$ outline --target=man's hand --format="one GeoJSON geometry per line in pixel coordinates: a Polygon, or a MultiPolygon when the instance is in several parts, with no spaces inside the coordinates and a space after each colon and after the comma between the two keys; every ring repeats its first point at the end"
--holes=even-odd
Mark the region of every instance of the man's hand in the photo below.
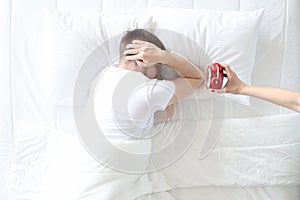
{"type": "Polygon", "coordinates": [[[163,51],[155,45],[149,42],[147,42],[139,40],[134,40],[133,39],[132,44],[128,44],[126,47],[127,49],[124,53],[126,61],[127,60],[135,61],[139,62],[139,65],[146,68],[152,66],[157,63],[160,63],[160,61],[163,51]]]}
{"type": "Polygon", "coordinates": [[[161,111],[161,110],[156,111],[154,114],[154,123],[161,123],[166,121],[167,120],[172,118],[174,114],[174,109],[173,105],[168,105],[165,110],[161,111]]]}
{"type": "Polygon", "coordinates": [[[133,43],[127,45],[127,50],[124,52],[126,60],[133,61],[137,62],[138,65],[146,68],[158,63],[166,65],[175,70],[180,77],[174,78],[176,79],[171,80],[175,85],[175,93],[167,105],[171,105],[178,102],[183,98],[191,94],[200,86],[203,81],[200,71],[196,66],[183,57],[170,53],[166,51],[162,50],[153,44],[151,43],[139,40],[135,40],[131,42],[133,43]]]}
{"type": "Polygon", "coordinates": [[[220,93],[226,93],[239,94],[245,86],[246,84],[241,81],[238,77],[235,72],[232,71],[230,67],[226,64],[222,64],[222,66],[225,70],[227,75],[228,81],[225,86],[224,88],[220,89],[214,89],[213,91],[220,93]]]}

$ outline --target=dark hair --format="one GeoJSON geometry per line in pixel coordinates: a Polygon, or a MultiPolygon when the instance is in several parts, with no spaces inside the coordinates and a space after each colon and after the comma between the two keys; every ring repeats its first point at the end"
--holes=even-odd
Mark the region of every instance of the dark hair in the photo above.
{"type": "Polygon", "coordinates": [[[141,40],[152,43],[162,50],[166,50],[165,47],[159,38],[150,32],[145,30],[146,29],[134,29],[136,30],[128,31],[127,31],[123,37],[122,37],[119,48],[120,55],[122,56],[122,55],[126,49],[126,46],[131,43],[132,43],[133,40],[141,40]]]}

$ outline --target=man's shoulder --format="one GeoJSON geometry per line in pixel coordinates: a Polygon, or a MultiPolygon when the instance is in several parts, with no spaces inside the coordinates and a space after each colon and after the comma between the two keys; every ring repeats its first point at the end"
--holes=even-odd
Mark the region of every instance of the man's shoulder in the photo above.
{"type": "Polygon", "coordinates": [[[104,68],[101,73],[103,75],[101,76],[106,76],[121,77],[127,73],[129,73],[125,70],[123,70],[115,66],[108,66],[104,68]]]}

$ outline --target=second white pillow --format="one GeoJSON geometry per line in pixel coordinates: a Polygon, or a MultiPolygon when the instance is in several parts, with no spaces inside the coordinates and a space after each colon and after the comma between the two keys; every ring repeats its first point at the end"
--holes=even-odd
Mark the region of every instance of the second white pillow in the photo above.
{"type": "MultiPolygon", "coordinates": [[[[162,39],[166,46],[188,58],[194,63],[199,66],[204,70],[210,64],[214,62],[225,63],[229,64],[231,67],[245,83],[251,83],[251,74],[255,63],[256,45],[260,26],[263,13],[262,9],[254,11],[226,11],[204,10],[176,9],[160,8],[153,8],[149,14],[153,15],[153,28],[166,29],[177,33],[169,36],[162,39]],[[178,38],[178,33],[184,36],[188,38],[186,41],[194,41],[197,45],[184,44],[187,42],[182,41],[182,37],[178,38]]],[[[249,105],[249,97],[238,95],[232,95],[226,94],[227,96],[240,103],[249,105]]]]}

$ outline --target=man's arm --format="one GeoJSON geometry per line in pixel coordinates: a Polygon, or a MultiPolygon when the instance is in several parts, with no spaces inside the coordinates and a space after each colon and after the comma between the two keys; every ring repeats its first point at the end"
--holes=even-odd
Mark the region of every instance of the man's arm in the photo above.
{"type": "Polygon", "coordinates": [[[217,90],[215,90],[216,92],[221,93],[226,93],[239,94],[251,96],[259,98],[273,103],[282,106],[286,107],[295,111],[300,112],[300,93],[298,92],[286,89],[269,87],[258,86],[250,85],[243,83],[237,76],[230,68],[228,65],[224,65],[223,67],[227,73],[228,81],[226,85],[223,89],[217,90]]]}
{"type": "Polygon", "coordinates": [[[198,68],[191,63],[185,59],[179,56],[170,53],[166,51],[163,51],[161,57],[161,63],[169,66],[176,71],[179,76],[181,76],[172,80],[175,85],[175,93],[171,100],[170,99],[169,105],[173,104],[179,101],[185,97],[190,95],[200,86],[203,81],[203,79],[200,72],[198,68]]]}
{"type": "Polygon", "coordinates": [[[154,45],[150,43],[138,40],[134,40],[127,48],[129,49],[124,52],[125,55],[130,55],[125,57],[126,60],[137,60],[142,63],[146,66],[150,64],[159,63],[164,64],[170,67],[176,71],[179,75],[181,76],[172,80],[175,85],[175,94],[171,99],[168,105],[174,104],[183,98],[190,95],[200,86],[203,81],[201,74],[199,69],[190,62],[184,58],[170,53],[166,51],[162,50],[158,48],[154,45]]]}

